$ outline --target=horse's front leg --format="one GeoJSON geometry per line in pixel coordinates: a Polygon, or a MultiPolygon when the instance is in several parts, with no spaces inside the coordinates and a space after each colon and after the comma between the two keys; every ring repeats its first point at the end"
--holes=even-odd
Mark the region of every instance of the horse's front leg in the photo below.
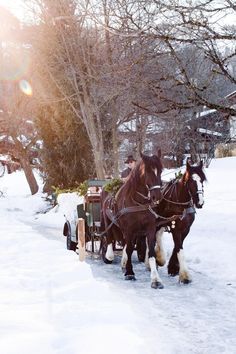
{"type": "Polygon", "coordinates": [[[172,276],[175,276],[179,274],[179,262],[177,257],[177,253],[175,249],[176,248],[174,248],[168,264],[168,274],[172,276]]]}
{"type": "Polygon", "coordinates": [[[179,281],[185,284],[187,284],[191,282],[192,280],[189,273],[187,266],[185,261],[183,248],[182,248],[177,252],[177,256],[179,263],[180,268],[179,273],[179,281]]]}
{"type": "Polygon", "coordinates": [[[106,251],[105,258],[104,262],[108,264],[113,263],[111,262],[115,259],[114,258],[113,243],[112,242],[108,244],[107,245],[107,249],[106,251]]]}
{"type": "Polygon", "coordinates": [[[123,257],[124,262],[126,270],[125,275],[125,279],[128,280],[136,280],[134,270],[133,272],[132,259],[131,261],[133,250],[134,250],[134,246],[132,241],[128,241],[126,244],[126,246],[124,248],[122,257],[123,257]]]}
{"type": "Polygon", "coordinates": [[[187,284],[191,282],[192,281],[186,264],[184,255],[183,246],[183,239],[184,239],[181,234],[178,230],[176,230],[172,232],[174,243],[174,248],[169,264],[168,268],[168,272],[172,271],[170,270],[176,268],[176,272],[178,270],[178,266],[179,264],[179,281],[185,284],[187,284]],[[176,263],[177,260],[178,264],[176,263]]]}
{"type": "Polygon", "coordinates": [[[148,256],[149,264],[151,272],[151,287],[157,289],[157,288],[160,289],[164,288],[164,286],[160,277],[158,273],[156,262],[155,246],[156,240],[155,234],[156,232],[155,228],[148,234],[147,238],[148,250],[148,256]]]}
{"type": "Polygon", "coordinates": [[[146,248],[146,239],[145,234],[143,235],[138,235],[136,241],[136,247],[138,259],[141,262],[145,262],[146,248]]]}

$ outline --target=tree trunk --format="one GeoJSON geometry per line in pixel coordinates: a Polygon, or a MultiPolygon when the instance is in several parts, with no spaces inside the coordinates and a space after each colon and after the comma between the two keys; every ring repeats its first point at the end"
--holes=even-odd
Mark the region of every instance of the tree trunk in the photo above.
{"type": "Polygon", "coordinates": [[[97,178],[100,179],[105,179],[104,164],[104,156],[103,151],[99,150],[93,150],[94,159],[96,171],[97,178]]]}
{"type": "Polygon", "coordinates": [[[118,144],[117,134],[117,130],[116,126],[113,126],[112,133],[112,141],[113,159],[114,177],[114,178],[118,178],[119,176],[118,161],[119,157],[118,144]]]}
{"type": "Polygon", "coordinates": [[[105,179],[105,170],[104,149],[102,129],[101,123],[99,115],[94,114],[92,107],[94,106],[92,98],[88,96],[86,91],[84,88],[84,92],[83,101],[79,95],[80,108],[82,115],[82,121],[84,124],[91,144],[93,153],[96,172],[98,179],[105,179]]]}
{"type": "Polygon", "coordinates": [[[28,160],[23,158],[21,161],[20,160],[24,172],[28,183],[31,191],[32,196],[33,195],[37,193],[39,188],[36,180],[29,162],[28,160]]]}
{"type": "Polygon", "coordinates": [[[144,150],[146,135],[146,131],[147,125],[146,118],[144,117],[138,117],[136,120],[136,140],[137,152],[139,153],[143,151],[144,150]]]}
{"type": "Polygon", "coordinates": [[[32,195],[37,193],[39,188],[28,159],[26,152],[19,141],[16,139],[14,142],[14,144],[2,142],[2,145],[0,142],[1,152],[1,153],[14,157],[20,160],[20,163],[23,169],[32,194],[32,195]]]}

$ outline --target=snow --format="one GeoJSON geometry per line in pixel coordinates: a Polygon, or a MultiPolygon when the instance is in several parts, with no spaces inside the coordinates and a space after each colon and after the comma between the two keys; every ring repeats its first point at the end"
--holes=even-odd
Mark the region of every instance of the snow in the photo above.
{"type": "MultiPolygon", "coordinates": [[[[124,281],[120,266],[120,256],[116,256],[114,264],[106,265],[99,258],[88,255],[85,262],[79,262],[77,253],[66,250],[65,238],[62,234],[65,214],[72,216],[78,199],[76,195],[62,195],[59,201],[59,205],[47,212],[48,206],[41,191],[34,196],[30,196],[30,191],[22,172],[15,172],[0,179],[0,188],[4,196],[0,198],[0,221],[1,227],[0,250],[0,343],[1,353],[8,354],[103,354],[113,353],[136,354],[232,354],[236,352],[236,239],[234,223],[236,215],[236,157],[213,160],[206,172],[208,182],[205,186],[205,206],[198,212],[190,233],[185,240],[185,258],[194,282],[187,285],[180,285],[177,277],[168,277],[166,266],[160,268],[159,273],[165,286],[163,290],[155,290],[150,288],[150,276],[143,263],[138,263],[134,255],[134,268],[137,278],[136,282],[124,281]]],[[[173,244],[170,235],[166,233],[163,239],[168,258],[171,253],[173,244]]]]}

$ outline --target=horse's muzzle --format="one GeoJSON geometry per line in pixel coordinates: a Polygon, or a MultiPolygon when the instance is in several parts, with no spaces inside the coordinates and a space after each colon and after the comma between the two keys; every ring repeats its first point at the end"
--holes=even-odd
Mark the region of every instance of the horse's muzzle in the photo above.
{"type": "Polygon", "coordinates": [[[198,209],[202,209],[202,208],[204,204],[197,204],[196,207],[198,209]]]}

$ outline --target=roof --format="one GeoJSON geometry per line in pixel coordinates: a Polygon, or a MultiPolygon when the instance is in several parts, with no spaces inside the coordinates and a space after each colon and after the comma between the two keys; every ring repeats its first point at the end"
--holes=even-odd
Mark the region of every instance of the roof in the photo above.
{"type": "Polygon", "coordinates": [[[234,91],[224,97],[227,99],[228,98],[233,98],[231,97],[236,96],[236,90],[234,91]]]}
{"type": "Polygon", "coordinates": [[[196,117],[199,118],[210,114],[213,113],[217,112],[217,110],[215,109],[212,109],[208,110],[197,113],[196,117]]]}
{"type": "Polygon", "coordinates": [[[204,133],[209,135],[222,136],[222,133],[221,133],[214,131],[203,128],[197,128],[197,131],[201,133],[204,133]]]}

